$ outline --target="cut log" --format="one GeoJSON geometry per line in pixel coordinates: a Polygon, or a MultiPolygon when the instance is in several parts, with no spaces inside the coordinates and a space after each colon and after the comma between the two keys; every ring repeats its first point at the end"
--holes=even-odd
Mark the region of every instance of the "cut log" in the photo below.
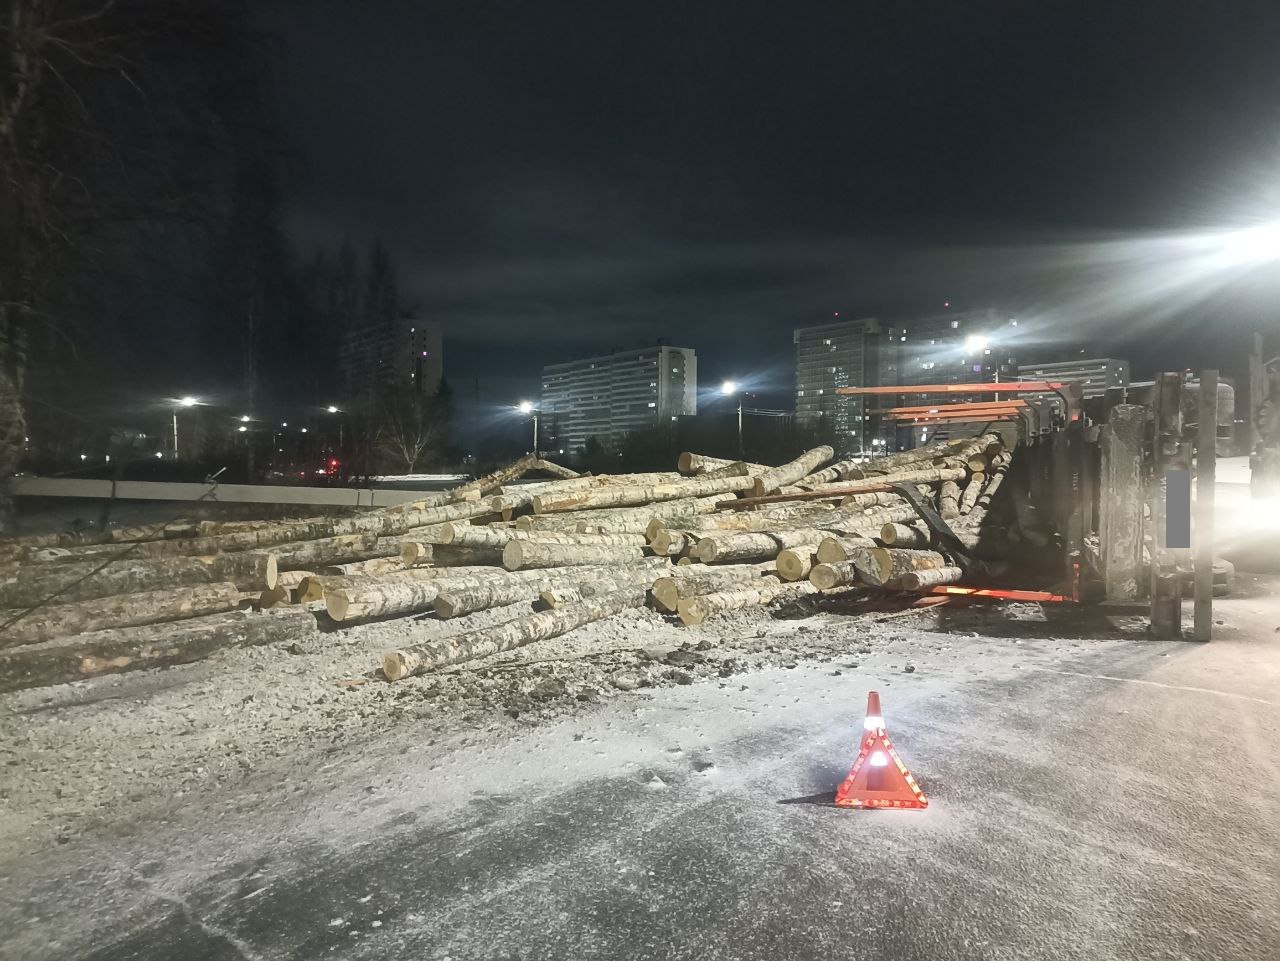
{"type": "Polygon", "coordinates": [[[449,499],[453,501],[462,501],[471,499],[471,495],[479,497],[523,475],[536,466],[538,459],[535,455],[529,454],[500,469],[454,488],[449,492],[449,499]]]}
{"type": "Polygon", "coordinates": [[[47,565],[27,565],[0,575],[0,608],[27,608],[45,604],[61,604],[125,594],[230,581],[243,590],[260,590],[265,582],[267,566],[266,555],[241,554],[207,558],[186,558],[122,559],[117,561],[96,563],[89,562],[47,565]]]}
{"type": "Polygon", "coordinates": [[[698,535],[689,532],[673,531],[664,529],[659,531],[649,543],[649,548],[655,555],[665,557],[679,557],[684,555],[692,549],[699,539],[698,535]]]}
{"type": "Polygon", "coordinates": [[[440,591],[435,600],[434,608],[438,618],[448,619],[478,611],[536,599],[545,590],[574,588],[587,597],[638,584],[646,587],[657,573],[650,564],[643,564],[629,570],[595,568],[589,569],[574,568],[572,574],[558,570],[541,570],[503,578],[493,578],[476,586],[452,588],[440,591]]]}
{"type": "Polygon", "coordinates": [[[695,626],[703,623],[710,616],[728,611],[763,605],[782,600],[791,600],[816,593],[815,585],[807,582],[795,583],[783,583],[775,577],[762,577],[759,584],[753,583],[724,590],[716,593],[683,599],[678,602],[678,614],[682,623],[688,626],[695,626]]]}
{"type": "Polygon", "coordinates": [[[900,576],[895,585],[909,591],[917,591],[926,589],[936,586],[955,583],[962,579],[964,573],[961,568],[954,566],[944,566],[939,568],[911,571],[907,572],[900,576]]]}
{"type": "Polygon", "coordinates": [[[656,608],[667,613],[677,613],[679,599],[717,592],[734,585],[747,584],[770,573],[772,565],[768,564],[728,565],[716,567],[693,565],[675,568],[665,576],[656,579],[652,585],[651,592],[656,608]]]}
{"type": "Polygon", "coordinates": [[[268,589],[277,585],[280,570],[303,569],[369,559],[375,553],[378,538],[371,534],[354,534],[309,541],[301,541],[269,549],[266,582],[268,589]]]}
{"type": "Polygon", "coordinates": [[[939,490],[938,501],[939,515],[946,521],[960,516],[960,503],[961,491],[958,483],[954,480],[943,481],[939,490]]]}
{"type": "Polygon", "coordinates": [[[597,508],[640,505],[654,502],[675,500],[741,491],[751,488],[754,479],[744,476],[730,476],[714,478],[690,478],[671,483],[640,486],[604,487],[571,493],[561,496],[535,494],[532,505],[535,513],[542,514],[597,508]]]}
{"type": "Polygon", "coordinates": [[[786,548],[816,545],[829,535],[826,530],[798,529],[759,533],[711,533],[699,540],[693,552],[694,558],[704,563],[737,563],[763,561],[775,558],[786,548]]]}
{"type": "Polygon", "coordinates": [[[784,582],[790,582],[806,580],[814,564],[817,544],[794,548],[788,548],[779,553],[775,562],[778,575],[784,582]]]}
{"type": "Polygon", "coordinates": [[[822,591],[830,591],[843,586],[869,582],[868,577],[874,566],[871,548],[854,555],[849,560],[838,562],[817,564],[810,570],[809,581],[822,591]]]}
{"type": "Polygon", "coordinates": [[[834,450],[828,446],[820,446],[807,451],[798,458],[788,463],[766,471],[754,477],[754,481],[750,488],[753,496],[759,497],[771,494],[779,488],[792,484],[811,473],[834,456],[834,450]]]}
{"type": "Polygon", "coordinates": [[[974,506],[986,482],[986,475],[982,472],[974,472],[970,477],[961,496],[959,507],[962,516],[968,514],[974,506]]]}
{"type": "Polygon", "coordinates": [[[540,610],[553,610],[581,602],[587,596],[577,587],[566,584],[545,589],[539,593],[537,603],[540,610]]]}
{"type": "Polygon", "coordinates": [[[467,547],[439,544],[432,546],[432,564],[437,567],[449,567],[498,565],[502,563],[503,551],[501,547],[490,548],[486,547],[467,547]]]}
{"type": "Polygon", "coordinates": [[[541,640],[552,638],[584,625],[644,605],[645,591],[640,586],[590,599],[566,608],[542,612],[515,619],[493,627],[405,649],[388,652],[383,658],[384,675],[392,681],[460,662],[501,652],[541,640]]]}
{"type": "Polygon", "coordinates": [[[866,581],[873,586],[883,586],[893,582],[902,575],[909,572],[944,567],[950,564],[942,554],[933,551],[892,548],[876,548],[871,551],[873,561],[866,573],[866,581]]]}
{"type": "Polygon", "coordinates": [[[426,566],[432,563],[434,545],[413,541],[403,541],[400,546],[399,559],[402,565],[406,567],[426,566]]]}
{"type": "Polygon", "coordinates": [[[644,555],[641,548],[598,545],[583,545],[545,544],[528,541],[512,541],[502,550],[502,564],[509,571],[536,568],[601,565],[633,564],[641,560],[644,555]]]}
{"type": "Polygon", "coordinates": [[[371,575],[391,573],[402,570],[403,565],[397,556],[385,558],[372,558],[367,560],[326,566],[317,572],[332,575],[371,575]]]}
{"type": "Polygon", "coordinates": [[[223,649],[304,640],[318,632],[314,615],[300,606],[257,613],[237,612],[208,615],[176,623],[165,623],[93,632],[66,639],[31,645],[0,653],[0,692],[70,682],[94,676],[176,665],[203,659],[223,649]]]}
{"type": "Polygon", "coordinates": [[[872,538],[852,535],[845,536],[829,536],[823,539],[819,544],[815,554],[817,563],[837,563],[847,561],[856,554],[877,546],[872,538]]]}
{"type": "Polygon", "coordinates": [[[44,641],[86,632],[179,620],[211,613],[233,610],[242,602],[242,592],[233,583],[214,583],[188,587],[136,593],[59,605],[48,605],[26,612],[0,611],[0,648],[44,641]]]}
{"type": "Polygon", "coordinates": [[[581,476],[578,472],[545,459],[539,458],[535,464],[535,468],[549,474],[558,479],[574,479],[581,476]]]}
{"type": "Polygon", "coordinates": [[[256,603],[258,610],[265,610],[288,606],[297,603],[297,590],[277,586],[265,590],[260,593],[256,603]]]}
{"type": "Polygon", "coordinates": [[[879,537],[884,545],[889,546],[917,549],[927,548],[930,544],[930,534],[918,524],[889,523],[882,526],[879,537]]]}
{"type": "Polygon", "coordinates": [[[749,473],[754,474],[762,473],[770,469],[765,465],[757,464],[713,457],[689,452],[684,452],[679,455],[677,466],[679,473],[685,475],[701,475],[725,469],[742,462],[749,473]]]}

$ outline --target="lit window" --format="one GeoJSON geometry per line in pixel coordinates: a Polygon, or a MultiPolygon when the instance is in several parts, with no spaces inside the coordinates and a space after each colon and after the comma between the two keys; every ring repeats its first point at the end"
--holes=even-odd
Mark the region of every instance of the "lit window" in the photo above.
{"type": "Polygon", "coordinates": [[[922,369],[929,370],[935,369],[936,363],[931,361],[929,362],[925,362],[921,364],[922,369]]]}
{"type": "Polygon", "coordinates": [[[953,320],[949,323],[952,329],[959,329],[959,320],[953,320]]]}
{"type": "Polygon", "coordinates": [[[656,408],[656,402],[648,402],[648,407],[651,408],[656,408]]]}

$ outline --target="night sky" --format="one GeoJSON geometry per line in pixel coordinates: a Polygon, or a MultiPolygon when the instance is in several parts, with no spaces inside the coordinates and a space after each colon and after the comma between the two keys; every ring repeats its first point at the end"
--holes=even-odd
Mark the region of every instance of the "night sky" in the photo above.
{"type": "Polygon", "coordinates": [[[1273,0],[1220,3],[957,2],[899,3],[452,3],[271,1],[260,12],[263,27],[281,38],[280,112],[302,168],[289,189],[289,228],[300,245],[381,236],[400,258],[404,286],[423,314],[446,324],[447,375],[467,405],[505,404],[536,394],[541,364],[664,338],[697,349],[704,386],[731,375],[783,393],[791,388],[791,328],[842,313],[903,319],[953,308],[995,307],[1028,320],[1019,329],[1129,355],[1139,373],[1154,364],[1234,367],[1240,330],[1280,316],[1280,270],[1224,276],[1168,264],[1165,233],[1242,226],[1280,217],[1280,5],[1273,0]]]}

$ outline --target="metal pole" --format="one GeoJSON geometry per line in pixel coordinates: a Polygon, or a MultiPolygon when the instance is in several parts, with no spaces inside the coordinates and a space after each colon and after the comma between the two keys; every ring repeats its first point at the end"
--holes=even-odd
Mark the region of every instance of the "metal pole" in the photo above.
{"type": "Polygon", "coordinates": [[[743,402],[740,395],[737,407],[738,452],[740,458],[744,456],[743,427],[743,402]]]}
{"type": "Polygon", "coordinates": [[[1194,638],[1200,641],[1209,641],[1212,637],[1214,514],[1216,476],[1216,443],[1218,412],[1217,393],[1219,374],[1217,370],[1201,371],[1199,387],[1199,414],[1196,463],[1197,488],[1195,502],[1194,557],[1194,638]]]}
{"type": "Polygon", "coordinates": [[[533,414],[533,453],[536,458],[538,455],[538,439],[539,411],[534,409],[533,414]]]}
{"type": "Polygon", "coordinates": [[[178,425],[177,410],[175,409],[172,414],[173,451],[174,460],[177,460],[178,456],[178,425]]]}

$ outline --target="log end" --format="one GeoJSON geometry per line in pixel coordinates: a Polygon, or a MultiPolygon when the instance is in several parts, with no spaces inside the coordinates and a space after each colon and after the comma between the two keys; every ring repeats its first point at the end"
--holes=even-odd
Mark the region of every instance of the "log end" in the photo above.
{"type": "Polygon", "coordinates": [[[421,665],[421,661],[418,655],[408,651],[395,650],[386,652],[383,658],[383,671],[388,681],[395,681],[403,679],[415,673],[421,665]]]}
{"type": "Polygon", "coordinates": [[[822,591],[828,591],[840,586],[841,579],[839,573],[832,564],[822,563],[812,567],[809,576],[809,582],[822,591]]]}
{"type": "Polygon", "coordinates": [[[270,553],[267,555],[265,576],[266,586],[268,590],[274,590],[278,584],[278,561],[275,554],[270,553]]]}
{"type": "Polygon", "coordinates": [[[504,568],[510,571],[514,571],[520,569],[523,563],[523,552],[522,541],[516,540],[512,540],[505,545],[502,551],[502,564],[504,568]]]}
{"type": "Polygon", "coordinates": [[[332,619],[339,622],[345,621],[351,613],[351,605],[349,599],[344,591],[337,589],[325,593],[323,598],[327,612],[332,619]]]}
{"type": "Polygon", "coordinates": [[[689,475],[694,473],[694,469],[693,464],[695,455],[691,452],[683,452],[678,456],[677,467],[678,472],[682,474],[689,475]]]}
{"type": "Polygon", "coordinates": [[[673,614],[678,612],[679,593],[675,577],[663,577],[657,579],[652,586],[651,595],[657,608],[665,613],[673,614]]]}
{"type": "Polygon", "coordinates": [[[680,599],[677,605],[677,613],[682,623],[687,626],[696,626],[702,624],[707,618],[706,606],[702,604],[700,596],[680,599]]]}
{"type": "Polygon", "coordinates": [[[809,574],[812,568],[812,555],[807,547],[800,549],[788,549],[781,551],[776,559],[776,571],[783,581],[790,582],[801,581],[809,574]]]}
{"type": "Polygon", "coordinates": [[[848,559],[847,553],[838,539],[828,537],[819,544],[816,554],[816,561],[820,564],[829,564],[844,561],[848,559]]]}

